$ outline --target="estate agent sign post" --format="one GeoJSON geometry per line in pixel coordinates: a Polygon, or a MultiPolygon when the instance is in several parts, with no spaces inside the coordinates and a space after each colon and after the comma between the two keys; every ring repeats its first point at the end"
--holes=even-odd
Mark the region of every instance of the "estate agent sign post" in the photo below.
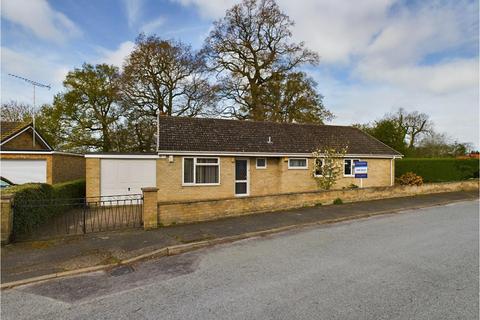
{"type": "Polygon", "coordinates": [[[362,189],[363,185],[363,179],[369,178],[368,177],[368,165],[367,161],[355,161],[354,164],[354,170],[355,178],[359,178],[360,180],[360,186],[362,189]]]}

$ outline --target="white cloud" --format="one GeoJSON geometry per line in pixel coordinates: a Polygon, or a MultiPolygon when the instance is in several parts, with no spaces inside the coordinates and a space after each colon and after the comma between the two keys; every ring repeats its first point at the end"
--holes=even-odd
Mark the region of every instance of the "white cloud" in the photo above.
{"type": "Polygon", "coordinates": [[[179,3],[184,6],[193,6],[199,11],[200,15],[204,18],[211,19],[209,18],[216,19],[220,18],[225,15],[225,11],[231,7],[236,3],[240,2],[240,0],[171,0],[171,1],[179,3]]]}
{"type": "Polygon", "coordinates": [[[34,1],[24,0],[16,0],[14,1],[2,1],[1,4],[2,5],[1,16],[15,24],[33,33],[38,37],[47,40],[55,42],[63,42],[71,38],[81,35],[80,29],[66,16],[62,13],[52,9],[46,0],[38,0],[34,1]]]}
{"type": "Polygon", "coordinates": [[[146,23],[140,28],[141,32],[148,34],[152,33],[165,24],[167,20],[165,17],[161,16],[159,17],[146,23]]]}
{"type": "Polygon", "coordinates": [[[128,24],[131,28],[132,27],[136,24],[141,15],[142,11],[143,4],[143,0],[123,0],[126,13],[127,17],[128,24]]]}
{"type": "Polygon", "coordinates": [[[393,112],[402,107],[410,111],[416,110],[427,113],[433,121],[438,132],[446,132],[453,137],[464,142],[472,142],[479,148],[479,134],[478,130],[480,118],[478,103],[480,97],[479,89],[471,86],[456,90],[449,91],[443,94],[438,94],[421,88],[409,87],[405,88],[386,83],[346,83],[323,71],[314,74],[314,78],[319,82],[319,91],[325,96],[324,103],[336,116],[332,123],[336,124],[349,125],[355,123],[367,123],[382,117],[386,113],[393,112]]]}
{"type": "Polygon", "coordinates": [[[361,63],[355,71],[360,75],[362,79],[380,83],[386,82],[392,84],[397,85],[401,88],[417,88],[426,90],[433,93],[442,94],[466,88],[474,88],[478,86],[478,59],[456,59],[456,60],[444,62],[433,65],[396,65],[392,66],[377,64],[371,61],[361,63]]]}
{"type": "Polygon", "coordinates": [[[135,43],[131,41],[125,41],[119,45],[119,47],[115,50],[109,50],[104,48],[100,48],[101,57],[97,59],[97,63],[103,63],[112,64],[121,67],[125,59],[133,50],[135,46],[135,43]]]}

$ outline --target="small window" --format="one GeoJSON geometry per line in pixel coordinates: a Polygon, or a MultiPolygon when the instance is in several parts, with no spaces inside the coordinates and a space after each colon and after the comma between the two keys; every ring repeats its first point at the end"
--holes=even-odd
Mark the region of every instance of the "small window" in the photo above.
{"type": "Polygon", "coordinates": [[[323,165],[324,163],[322,159],[315,159],[315,176],[317,176],[318,177],[323,175],[323,165]]]}
{"type": "Polygon", "coordinates": [[[257,158],[256,161],[256,168],[259,169],[263,169],[267,168],[267,162],[266,158],[257,158]]]}
{"type": "Polygon", "coordinates": [[[354,176],[354,172],[355,162],[360,160],[354,159],[344,159],[344,176],[354,176]]]}
{"type": "Polygon", "coordinates": [[[183,185],[204,185],[219,184],[219,158],[183,158],[183,185]]]}
{"type": "Polygon", "coordinates": [[[307,169],[308,165],[307,159],[305,158],[290,158],[288,161],[288,168],[291,169],[307,169]]]}

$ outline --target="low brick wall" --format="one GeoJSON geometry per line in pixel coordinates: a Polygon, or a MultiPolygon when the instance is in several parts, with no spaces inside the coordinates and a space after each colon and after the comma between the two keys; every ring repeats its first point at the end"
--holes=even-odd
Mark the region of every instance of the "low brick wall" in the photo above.
{"type": "Polygon", "coordinates": [[[347,190],[339,190],[293,193],[264,196],[258,196],[215,200],[193,201],[169,202],[162,202],[158,203],[158,220],[160,225],[169,225],[177,223],[186,223],[209,220],[213,220],[221,218],[256,213],[290,209],[321,204],[331,204],[336,198],[340,198],[345,202],[351,202],[410,196],[423,194],[460,191],[479,190],[479,180],[470,180],[468,181],[425,184],[421,186],[409,186],[377,187],[347,190]]]}
{"type": "Polygon", "coordinates": [[[12,195],[6,194],[1,195],[0,203],[1,207],[0,208],[1,221],[0,222],[0,235],[1,245],[6,244],[10,242],[10,240],[13,228],[13,220],[12,203],[13,199],[12,195]]]}

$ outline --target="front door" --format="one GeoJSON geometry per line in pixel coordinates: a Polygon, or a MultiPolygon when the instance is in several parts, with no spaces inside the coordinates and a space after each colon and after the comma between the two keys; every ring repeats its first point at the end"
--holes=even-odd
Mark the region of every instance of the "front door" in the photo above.
{"type": "Polygon", "coordinates": [[[235,195],[238,196],[245,196],[249,194],[249,184],[248,179],[249,175],[248,172],[249,166],[248,159],[236,159],[235,162],[235,195]]]}

